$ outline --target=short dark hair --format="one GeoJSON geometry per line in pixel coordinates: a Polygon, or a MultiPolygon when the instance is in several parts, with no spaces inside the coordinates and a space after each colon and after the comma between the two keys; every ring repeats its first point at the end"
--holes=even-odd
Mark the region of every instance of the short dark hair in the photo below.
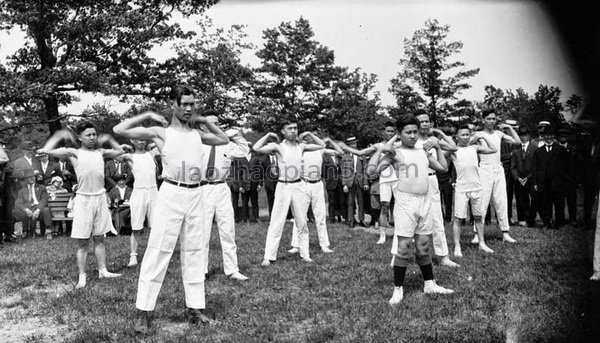
{"type": "Polygon", "coordinates": [[[89,121],[83,121],[76,126],[76,132],[78,135],[82,133],[84,131],[90,128],[96,129],[94,125],[94,124],[89,121]]]}
{"type": "Polygon", "coordinates": [[[296,124],[299,122],[294,118],[284,116],[280,121],[280,128],[281,130],[285,128],[287,126],[292,124],[296,124]]]}
{"type": "Polygon", "coordinates": [[[413,111],[412,115],[414,115],[416,117],[422,115],[428,115],[429,117],[429,113],[424,109],[415,109],[417,110],[413,111]]]}
{"type": "Polygon", "coordinates": [[[396,125],[396,122],[392,121],[393,120],[389,120],[385,122],[383,126],[384,128],[389,127],[394,127],[395,129],[396,125]]]}
{"type": "Polygon", "coordinates": [[[397,129],[400,133],[404,128],[405,126],[412,125],[416,125],[419,129],[420,127],[420,123],[416,116],[410,114],[406,114],[399,117],[397,121],[396,126],[397,129]]]}
{"type": "Polygon", "coordinates": [[[486,118],[488,116],[493,113],[495,114],[497,112],[493,109],[485,109],[483,110],[482,111],[482,118],[486,118]]]}
{"type": "Polygon", "coordinates": [[[458,134],[458,131],[465,129],[469,130],[470,132],[471,130],[471,129],[469,125],[467,124],[462,124],[458,126],[456,133],[458,134]]]}
{"type": "Polygon", "coordinates": [[[180,84],[181,85],[177,85],[173,86],[169,94],[169,100],[176,100],[178,107],[181,103],[181,97],[185,95],[190,95],[194,96],[195,92],[191,86],[180,84]]]}

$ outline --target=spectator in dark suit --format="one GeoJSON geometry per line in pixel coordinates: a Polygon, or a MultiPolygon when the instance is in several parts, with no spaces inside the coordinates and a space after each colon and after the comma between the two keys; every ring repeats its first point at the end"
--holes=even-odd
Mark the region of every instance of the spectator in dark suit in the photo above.
{"type": "Polygon", "coordinates": [[[108,193],[114,188],[117,184],[116,180],[118,175],[125,175],[125,184],[129,187],[133,187],[133,175],[131,171],[131,167],[119,157],[105,162],[105,187],[108,193]]]}
{"type": "Polygon", "coordinates": [[[533,186],[533,173],[534,169],[533,162],[533,155],[538,146],[537,140],[531,140],[531,136],[529,130],[526,126],[519,126],[518,133],[522,142],[521,147],[516,147],[513,152],[511,159],[511,176],[514,181],[515,187],[515,194],[519,226],[523,227],[525,226],[534,227],[536,215],[538,208],[538,201],[533,186]]]}
{"type": "Polygon", "coordinates": [[[19,191],[24,185],[24,183],[20,181],[20,178],[26,170],[33,170],[36,177],[39,173],[40,165],[39,161],[35,156],[35,148],[32,142],[28,140],[22,142],[20,148],[23,154],[10,163],[8,167],[6,191],[7,192],[6,203],[6,210],[9,215],[11,221],[9,224],[11,231],[14,223],[12,214],[19,191]]]}
{"type": "Polygon", "coordinates": [[[242,203],[241,220],[253,223],[257,222],[259,215],[258,192],[262,189],[264,177],[264,172],[267,166],[263,155],[251,150],[247,156],[239,159],[239,167],[248,170],[248,173],[241,173],[244,175],[248,175],[249,189],[242,193],[242,203]],[[251,203],[251,208],[248,204],[251,203]]]}
{"type": "Polygon", "coordinates": [[[61,176],[63,180],[63,186],[68,192],[73,192],[73,187],[77,182],[77,177],[75,173],[74,168],[70,161],[66,158],[60,158],[57,163],[58,169],[61,176]]]}
{"type": "Polygon", "coordinates": [[[341,174],[340,161],[338,157],[330,154],[323,154],[322,170],[322,174],[327,193],[329,221],[330,223],[341,222],[341,218],[345,215],[342,210],[343,206],[343,193],[341,179],[341,174]]]}
{"type": "Polygon", "coordinates": [[[544,146],[536,150],[533,155],[533,165],[534,171],[533,176],[534,186],[534,190],[539,193],[541,200],[541,208],[540,212],[545,227],[557,229],[564,224],[564,200],[565,182],[564,177],[568,160],[567,153],[565,149],[554,141],[555,137],[555,133],[554,128],[550,127],[542,131],[542,136],[545,142],[544,146]],[[555,220],[552,221],[553,206],[555,220]]]}
{"type": "Polygon", "coordinates": [[[276,155],[274,154],[267,155],[263,154],[263,158],[266,164],[266,168],[264,174],[264,186],[267,198],[269,210],[269,217],[271,216],[271,212],[273,207],[275,191],[279,174],[277,159],[276,155]]]}
{"type": "Polygon", "coordinates": [[[118,184],[113,188],[112,188],[108,194],[109,200],[109,206],[111,210],[113,224],[118,234],[125,233],[126,228],[131,229],[131,223],[130,200],[132,192],[132,189],[126,185],[126,176],[123,174],[119,174],[114,177],[118,184]]]}
{"type": "Polygon", "coordinates": [[[242,207],[238,206],[241,195],[250,190],[250,180],[249,169],[241,167],[245,164],[242,160],[246,158],[233,158],[231,164],[231,169],[226,181],[231,191],[232,204],[234,211],[235,223],[244,220],[242,211],[242,207]]]}
{"type": "Polygon", "coordinates": [[[49,186],[53,177],[60,175],[60,170],[58,165],[55,161],[50,161],[47,154],[40,154],[35,156],[40,160],[40,166],[39,173],[37,177],[36,182],[45,186],[49,186]]]}
{"type": "MultiPolygon", "coordinates": [[[[566,128],[562,128],[558,130],[557,140],[559,145],[566,149],[567,155],[567,160],[566,173],[564,178],[565,182],[565,193],[564,193],[569,216],[568,221],[572,226],[577,226],[577,189],[579,181],[577,176],[578,172],[577,167],[577,161],[575,149],[569,140],[570,131],[566,128]]],[[[564,212],[564,208],[560,211],[564,212]]]]}
{"type": "Polygon", "coordinates": [[[26,236],[35,235],[35,223],[40,220],[40,234],[45,235],[46,227],[50,228],[52,223],[51,213],[48,207],[48,194],[44,186],[35,183],[36,175],[32,169],[26,169],[21,175],[21,179],[24,183],[24,187],[19,190],[17,198],[15,202],[15,206],[12,212],[13,216],[18,223],[22,225],[26,236]]]}
{"type": "Polygon", "coordinates": [[[514,186],[515,188],[514,182],[511,171],[511,162],[513,149],[513,145],[502,140],[501,145],[501,160],[505,176],[506,181],[507,203],[508,217],[509,225],[514,225],[513,216],[513,208],[514,186]]]}
{"type": "MultiPolygon", "coordinates": [[[[347,224],[352,229],[356,224],[356,219],[354,215],[356,208],[358,211],[358,224],[366,228],[364,221],[364,193],[368,191],[369,187],[367,178],[366,178],[364,169],[368,161],[365,161],[363,157],[355,155],[351,153],[345,153],[341,159],[341,176],[344,193],[346,197],[347,214],[346,219],[347,224]]],[[[350,147],[356,149],[357,147],[357,141],[355,137],[351,137],[346,140],[346,144],[350,147]]]]}

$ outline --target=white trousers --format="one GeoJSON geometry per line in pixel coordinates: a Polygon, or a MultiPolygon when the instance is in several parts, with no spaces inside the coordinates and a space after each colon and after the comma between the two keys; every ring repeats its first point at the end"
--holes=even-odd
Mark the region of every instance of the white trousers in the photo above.
{"type": "MultiPolygon", "coordinates": [[[[312,209],[315,219],[315,223],[320,247],[330,247],[326,223],[326,216],[325,195],[323,182],[320,181],[316,183],[305,182],[306,192],[309,199],[309,204],[312,205],[312,209]]],[[[291,247],[298,247],[298,229],[296,223],[294,221],[292,236],[291,247]]]]}
{"type": "MultiPolygon", "coordinates": [[[[593,264],[593,270],[599,272],[600,272],[600,204],[598,207],[596,222],[595,235],[594,243],[593,264]]],[[[599,203],[600,201],[600,192],[599,194],[599,203]]]]}
{"type": "Polygon", "coordinates": [[[301,181],[296,183],[288,183],[278,182],[276,186],[272,211],[266,239],[264,259],[266,260],[275,261],[277,257],[277,253],[285,222],[288,210],[291,205],[294,215],[294,221],[298,228],[298,246],[302,257],[309,258],[309,239],[306,215],[310,200],[307,194],[305,181],[301,181]]]}
{"type": "Polygon", "coordinates": [[[431,206],[429,214],[430,216],[433,229],[432,239],[433,243],[433,247],[435,255],[440,257],[447,256],[449,252],[447,242],[443,217],[441,199],[437,177],[434,175],[428,175],[429,181],[428,195],[431,201],[431,206]]]}
{"type": "Polygon", "coordinates": [[[205,308],[204,270],[205,266],[204,258],[208,233],[201,221],[202,208],[203,187],[191,188],[184,188],[164,182],[160,188],[154,209],[150,233],[145,253],[141,264],[136,303],[136,308],[145,311],[153,311],[174,249],[180,236],[180,257],[186,307],[196,309],[201,309],[205,308]]]}
{"type": "Polygon", "coordinates": [[[216,221],[221,245],[224,271],[227,276],[239,271],[238,267],[237,252],[237,246],[235,242],[235,235],[234,212],[231,199],[231,191],[226,183],[210,185],[209,184],[202,186],[203,190],[202,220],[204,228],[209,234],[205,243],[206,246],[204,251],[205,273],[208,273],[209,251],[209,244],[213,221],[213,217],[216,221]]]}
{"type": "Polygon", "coordinates": [[[144,221],[147,215],[150,224],[151,222],[152,211],[158,192],[157,188],[153,187],[154,188],[134,188],[131,194],[130,200],[131,220],[132,231],[138,231],[143,229],[144,221]]]}
{"type": "Polygon", "coordinates": [[[503,166],[501,165],[494,166],[482,165],[479,170],[482,187],[481,197],[482,215],[482,220],[485,220],[488,207],[491,204],[497,215],[499,226],[502,232],[508,232],[510,228],[508,220],[508,202],[506,188],[506,181],[503,166]]]}

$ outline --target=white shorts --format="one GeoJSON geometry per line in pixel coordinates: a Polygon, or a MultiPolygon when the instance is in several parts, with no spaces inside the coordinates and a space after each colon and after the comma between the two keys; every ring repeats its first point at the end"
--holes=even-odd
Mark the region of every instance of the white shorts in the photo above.
{"type": "Polygon", "coordinates": [[[380,202],[390,202],[392,198],[393,192],[393,190],[395,182],[384,182],[386,183],[381,183],[379,184],[380,190],[380,195],[379,193],[380,198],[380,202]]]}
{"type": "Polygon", "coordinates": [[[418,195],[395,191],[394,193],[395,203],[393,211],[395,232],[395,235],[409,238],[415,235],[429,235],[433,233],[433,223],[430,212],[431,206],[431,198],[426,194],[418,195]]]}
{"type": "Polygon", "coordinates": [[[130,199],[131,221],[132,231],[138,231],[143,229],[145,217],[148,216],[148,223],[151,223],[152,208],[154,205],[158,192],[157,188],[136,188],[132,191],[130,199]]]}
{"type": "Polygon", "coordinates": [[[461,219],[467,219],[467,212],[470,200],[471,210],[473,216],[482,216],[482,206],[481,191],[473,191],[469,192],[455,192],[454,201],[455,212],[454,214],[456,218],[461,219]]]}
{"type": "Polygon", "coordinates": [[[73,198],[74,202],[73,207],[73,217],[71,237],[78,239],[87,239],[93,236],[100,236],[112,230],[112,224],[111,215],[108,206],[106,195],[107,194],[103,193],[98,195],[88,195],[78,194],[73,198]]]}

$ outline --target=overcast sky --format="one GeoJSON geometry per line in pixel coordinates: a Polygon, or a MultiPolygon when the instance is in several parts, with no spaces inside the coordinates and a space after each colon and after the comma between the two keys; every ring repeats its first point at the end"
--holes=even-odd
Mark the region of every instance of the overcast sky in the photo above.
{"type": "MultiPolygon", "coordinates": [[[[352,68],[359,67],[365,72],[377,74],[379,79],[376,90],[380,92],[382,105],[394,105],[394,98],[388,91],[390,80],[399,70],[398,62],[403,53],[403,39],[411,37],[415,30],[422,28],[426,20],[432,18],[438,19],[440,23],[451,25],[449,39],[464,42],[464,48],[456,59],[464,62],[467,68],[481,68],[480,73],[468,81],[473,87],[463,93],[463,97],[472,100],[483,100],[484,86],[490,84],[503,89],[515,89],[521,87],[531,94],[535,92],[539,84],[561,87],[564,100],[574,93],[581,95],[574,72],[551,21],[540,5],[532,1],[449,0],[222,0],[205,12],[217,26],[228,27],[233,24],[247,24],[248,40],[261,48],[263,44],[262,31],[266,28],[272,28],[284,21],[295,21],[301,16],[309,20],[315,34],[315,39],[335,52],[336,64],[352,68]]],[[[1,59],[21,42],[17,39],[7,40],[5,35],[1,35],[1,59]]],[[[75,112],[86,107],[87,103],[101,98],[85,96],[83,103],[69,107],[69,112],[75,112]]],[[[253,54],[243,55],[243,62],[256,66],[259,60],[253,54]]],[[[194,19],[180,23],[187,29],[194,29],[194,19]]],[[[168,54],[168,50],[163,49],[160,55],[168,54]]]]}

